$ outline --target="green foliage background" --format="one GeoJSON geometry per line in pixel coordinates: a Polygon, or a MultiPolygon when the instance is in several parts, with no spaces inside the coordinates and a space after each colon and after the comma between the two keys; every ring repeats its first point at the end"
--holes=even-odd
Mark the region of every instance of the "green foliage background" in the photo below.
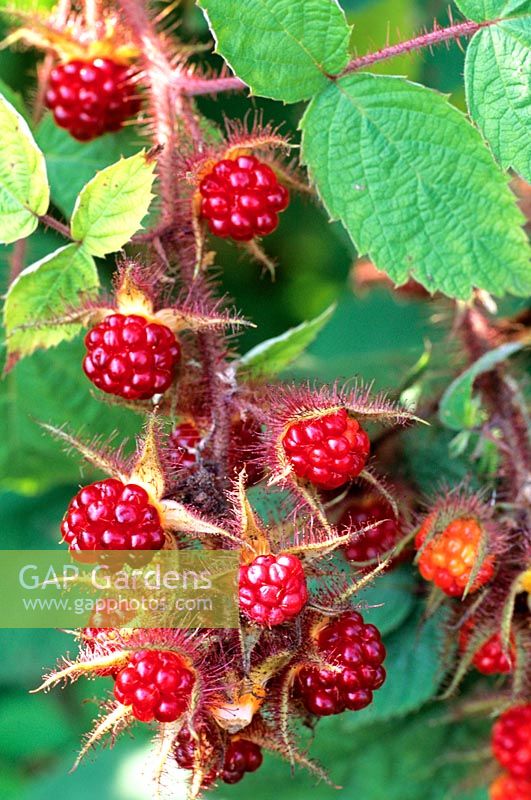
{"type": "MultiPolygon", "coordinates": [[[[418,629],[423,609],[412,570],[406,567],[384,578],[362,600],[385,605],[368,612],[386,633],[388,680],[371,709],[326,720],[319,726],[312,753],[329,768],[339,790],[315,783],[298,772],[292,780],[287,764],[268,756],[264,767],[237,786],[219,788],[212,797],[296,800],[304,798],[350,800],[485,800],[486,790],[463,781],[471,769],[469,756],[484,746],[488,732],[483,725],[450,724],[434,699],[442,676],[439,669],[441,620],[438,616],[418,629]]],[[[332,301],[339,307],[324,332],[290,371],[295,376],[331,380],[360,376],[381,388],[400,388],[430,341],[433,348],[428,375],[429,386],[447,386],[460,359],[443,343],[448,307],[410,298],[380,286],[355,295],[349,275],[355,252],[341,224],[330,224],[324,211],[298,196],[284,215],[279,229],[267,240],[267,249],[280,263],[275,282],[260,276],[257,268],[228,246],[221,249],[223,284],[245,315],[259,326],[241,335],[241,351],[323,312],[332,301]]],[[[125,737],[113,751],[90,756],[74,775],[67,775],[82,735],[89,727],[98,707],[84,699],[106,691],[106,681],[79,684],[44,696],[28,696],[28,689],[36,685],[43,670],[72,645],[66,633],[39,631],[0,631],[0,797],[4,800],[52,800],[62,795],[77,799],[144,800],[149,797],[148,778],[140,773],[149,738],[140,724],[133,740],[125,737]]],[[[86,469],[80,478],[79,464],[39,431],[34,418],[60,424],[67,418],[72,427],[106,435],[116,428],[126,437],[139,431],[140,418],[102,406],[92,398],[80,368],[80,339],[22,361],[0,386],[0,401],[6,426],[0,441],[0,511],[3,548],[57,546],[59,521],[78,482],[91,477],[86,469]]],[[[80,146],[45,118],[35,136],[47,159],[54,206],[61,212],[70,213],[77,192],[99,169],[138,150],[141,142],[132,130],[80,146]]],[[[360,54],[384,45],[389,31],[391,41],[409,36],[437,18],[447,21],[447,0],[342,0],[354,27],[353,40],[360,54]]],[[[443,476],[458,480],[468,471],[467,457],[451,458],[450,434],[436,427],[407,435],[402,473],[412,476],[423,490],[431,489],[443,476]]],[[[374,71],[401,74],[451,95],[451,102],[464,109],[463,53],[453,45],[378,65],[374,71]]],[[[302,107],[231,96],[219,104],[202,97],[200,108],[214,120],[259,112],[295,135],[302,107]]],[[[27,52],[0,51],[0,87],[15,104],[31,95],[35,71],[34,54],[27,52]]],[[[191,2],[184,3],[183,24],[186,35],[207,39],[208,33],[202,16],[191,2]]],[[[30,238],[27,264],[60,245],[56,235],[39,231],[30,238]]],[[[110,262],[97,262],[104,283],[110,275],[110,262]]],[[[7,287],[6,252],[2,252],[2,291],[7,287]]],[[[178,800],[183,794],[176,781],[173,797],[178,800]]]]}

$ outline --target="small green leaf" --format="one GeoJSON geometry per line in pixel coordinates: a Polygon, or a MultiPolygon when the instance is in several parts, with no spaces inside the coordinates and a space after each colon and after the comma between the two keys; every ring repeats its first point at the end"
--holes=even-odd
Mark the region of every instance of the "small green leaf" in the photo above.
{"type": "Polygon", "coordinates": [[[302,120],[302,152],[311,176],[332,218],[341,220],[349,232],[360,255],[367,254],[379,269],[385,270],[398,285],[412,276],[432,292],[439,290],[451,297],[468,299],[476,286],[498,295],[508,292],[526,296],[531,290],[527,240],[522,227],[523,218],[508,187],[506,176],[499,170],[474,127],[442,95],[400,78],[358,74],[339,79],[313,99],[302,120]]]}
{"type": "Polygon", "coordinates": [[[514,168],[526,181],[531,181],[531,97],[529,77],[531,73],[531,16],[502,22],[480,31],[474,36],[467,49],[465,65],[465,83],[469,112],[504,168],[514,168]]]}
{"type": "Polygon", "coordinates": [[[439,418],[446,427],[458,431],[473,427],[477,419],[477,406],[472,395],[474,382],[479,375],[490,370],[524,347],[524,342],[514,342],[499,346],[485,354],[460,375],[448,386],[441,399],[439,409],[439,418]]]}
{"type": "Polygon", "coordinates": [[[108,133],[89,142],[78,142],[65,130],[57,127],[51,114],[46,114],[36,129],[35,138],[45,156],[53,204],[67,217],[70,218],[79,192],[99,171],[115,163],[122,157],[132,156],[140,150],[144,144],[136,126],[128,126],[116,133],[108,133]]]}
{"type": "Polygon", "coordinates": [[[77,306],[81,294],[90,295],[98,286],[98,275],[93,258],[77,244],[68,244],[24,269],[11,285],[7,294],[4,311],[4,322],[6,330],[9,367],[20,358],[33,353],[36,349],[53,347],[62,341],[73,338],[80,331],[80,326],[76,324],[50,326],[49,321],[64,314],[65,310],[77,306]]]}
{"type": "Polygon", "coordinates": [[[462,12],[471,19],[478,21],[492,20],[507,17],[512,14],[529,12],[531,9],[531,0],[456,0],[456,3],[462,12]]]}
{"type": "Polygon", "coordinates": [[[29,113],[21,94],[13,89],[6,83],[0,79],[0,95],[4,97],[26,121],[29,121],[29,113]]]}
{"type": "Polygon", "coordinates": [[[28,236],[35,230],[38,224],[38,216],[46,213],[49,203],[49,190],[44,157],[36,144],[26,121],[10,102],[0,95],[0,243],[9,243],[28,236]]]}
{"type": "Polygon", "coordinates": [[[153,185],[155,163],[147,158],[145,150],[129,158],[123,159],[101,171],[83,188],[78,197],[74,209],[71,222],[71,230],[73,238],[82,243],[86,251],[95,256],[103,256],[122,248],[140,227],[143,219],[147,213],[153,196],[151,190],[153,185]]]}
{"type": "Polygon", "coordinates": [[[312,320],[304,322],[279,336],[265,341],[256,346],[242,356],[239,363],[246,373],[256,377],[266,377],[276,375],[285,369],[301,355],[314,340],[330,319],[336,308],[334,303],[320,315],[312,320]]]}
{"type": "Polygon", "coordinates": [[[253,93],[290,103],[308,99],[328,83],[328,76],[339,73],[348,62],[348,47],[350,31],[343,12],[336,0],[305,0],[301,3],[290,0],[200,0],[199,4],[203,9],[216,42],[216,49],[240,78],[249,85],[253,93]]]}
{"type": "Polygon", "coordinates": [[[380,632],[385,637],[402,625],[411,612],[415,602],[416,577],[411,568],[403,567],[394,569],[390,572],[379,577],[375,584],[368,587],[356,595],[356,602],[362,612],[365,621],[377,626],[380,632]]]}

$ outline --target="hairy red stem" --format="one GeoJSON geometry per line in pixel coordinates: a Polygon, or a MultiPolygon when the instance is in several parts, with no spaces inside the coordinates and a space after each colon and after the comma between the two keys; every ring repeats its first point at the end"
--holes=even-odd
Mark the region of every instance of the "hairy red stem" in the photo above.
{"type": "Polygon", "coordinates": [[[172,218],[178,191],[174,162],[177,139],[175,126],[176,116],[175,102],[171,88],[173,70],[169,60],[162,49],[159,37],[142,3],[137,0],[118,0],[130,26],[138,41],[143,57],[145,73],[154,114],[155,143],[162,148],[158,161],[158,169],[163,221],[172,218]]]}
{"type": "Polygon", "coordinates": [[[372,53],[353,59],[337,78],[378,62],[396,57],[413,51],[430,47],[449,40],[457,40],[463,37],[469,37],[473,35],[479,30],[493,24],[498,20],[493,20],[479,23],[470,20],[421,34],[409,40],[388,46],[372,53]]]}
{"type": "Polygon", "coordinates": [[[247,85],[237,77],[202,78],[186,77],[179,75],[176,79],[174,83],[179,92],[187,96],[205,95],[233,91],[240,91],[246,89],[247,85]]]}
{"type": "Polygon", "coordinates": [[[44,225],[49,228],[51,228],[58,232],[67,239],[72,240],[72,236],[69,228],[66,224],[62,223],[49,215],[45,214],[38,217],[39,221],[44,225]]]}

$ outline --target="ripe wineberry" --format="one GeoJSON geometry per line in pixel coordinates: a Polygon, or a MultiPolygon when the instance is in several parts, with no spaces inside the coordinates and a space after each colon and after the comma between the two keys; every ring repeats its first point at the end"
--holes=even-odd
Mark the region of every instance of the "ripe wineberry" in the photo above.
{"type": "Polygon", "coordinates": [[[129,553],[126,560],[137,564],[143,560],[143,551],[152,551],[161,549],[164,545],[165,537],[158,510],[150,503],[148,494],[145,489],[135,484],[126,484],[116,479],[106,479],[89,485],[81,489],[71,501],[61,524],[62,537],[75,557],[87,562],[91,562],[91,551],[103,550],[120,551],[139,551],[138,557],[129,553]]]}
{"type": "MultiPolygon", "coordinates": [[[[431,581],[449,596],[456,597],[462,596],[470,578],[480,551],[483,533],[478,521],[471,518],[459,518],[454,520],[441,532],[432,537],[421,552],[418,563],[420,573],[426,580],[431,581]]],[[[494,560],[489,555],[483,562],[470,590],[474,592],[491,579],[494,572],[494,560]]],[[[415,540],[415,549],[420,550],[434,523],[433,515],[429,515],[417,533],[415,540]]]]}
{"type": "Polygon", "coordinates": [[[132,706],[132,713],[138,721],[149,722],[155,720],[165,723],[176,721],[188,707],[195,680],[193,673],[186,667],[182,658],[172,651],[140,650],[131,655],[128,665],[117,674],[114,690],[116,700],[126,706],[132,706]]]}
{"type": "Polygon", "coordinates": [[[297,616],[304,606],[308,598],[306,579],[302,564],[295,555],[287,554],[274,555],[270,554],[258,556],[250,564],[241,566],[239,573],[239,605],[243,613],[252,620],[264,626],[273,626],[281,624],[297,616]]]}
{"type": "Polygon", "coordinates": [[[57,125],[68,130],[73,137],[81,141],[88,141],[105,133],[119,130],[127,120],[135,115],[140,107],[140,100],[133,83],[130,67],[107,58],[97,58],[86,60],[76,59],[56,66],[51,70],[49,85],[45,98],[46,104],[52,111],[57,125]]]}
{"type": "MultiPolygon", "coordinates": [[[[472,663],[479,672],[486,675],[501,674],[507,674],[512,672],[516,657],[516,650],[514,636],[511,634],[510,641],[509,652],[504,651],[500,633],[496,632],[486,641],[482,644],[474,654],[472,663]]],[[[463,652],[466,648],[474,627],[474,620],[470,619],[462,627],[459,634],[459,648],[463,652]]]]}
{"type": "Polygon", "coordinates": [[[174,377],[180,354],[180,346],[173,332],[166,326],[137,315],[124,315],[116,313],[108,316],[85,335],[85,342],[87,353],[83,362],[83,368],[85,373],[95,386],[105,392],[130,400],[147,399],[168,389],[174,377]]]}
{"type": "Polygon", "coordinates": [[[384,500],[373,496],[368,498],[361,497],[350,504],[341,517],[338,524],[340,529],[344,527],[360,529],[374,523],[381,521],[377,526],[365,532],[358,534],[354,533],[352,539],[344,548],[344,553],[347,560],[359,563],[373,561],[387,553],[396,545],[401,535],[399,523],[390,504],[384,500]]]}
{"type": "Polygon", "coordinates": [[[232,739],[225,753],[224,765],[220,776],[223,781],[228,784],[233,784],[239,782],[244,776],[245,772],[254,772],[261,766],[263,759],[261,747],[255,743],[248,740],[239,739],[232,739]]]}
{"type": "Polygon", "coordinates": [[[491,784],[489,795],[490,800],[531,800],[531,781],[518,779],[509,774],[502,774],[491,784]]]}
{"type": "Polygon", "coordinates": [[[494,756],[503,767],[514,777],[522,780],[531,781],[531,703],[511,707],[501,715],[493,726],[492,735],[492,748],[494,756]]]}
{"type": "Polygon", "coordinates": [[[340,713],[346,710],[361,710],[372,702],[374,691],[381,687],[385,680],[386,674],[382,665],[386,654],[379,631],[374,625],[365,623],[360,613],[352,611],[344,614],[328,623],[319,633],[316,645],[319,655],[329,663],[330,667],[304,666],[298,674],[295,685],[295,696],[299,697],[308,711],[318,716],[326,716],[340,713]]]}
{"type": "Polygon", "coordinates": [[[363,470],[369,454],[370,446],[369,438],[358,422],[350,417],[344,408],[320,417],[302,420],[291,425],[284,436],[282,443],[288,459],[296,475],[300,478],[304,478],[322,489],[336,489],[355,477],[363,470]]]}
{"type": "Polygon", "coordinates": [[[278,212],[285,210],[289,202],[289,194],[286,188],[279,183],[273,170],[252,155],[242,155],[234,159],[224,159],[218,162],[200,182],[199,191],[202,198],[201,205],[201,216],[207,220],[211,233],[223,238],[231,238],[238,241],[248,241],[257,236],[262,236],[272,233],[278,225],[278,212]]]}
{"type": "MultiPolygon", "coordinates": [[[[261,766],[263,759],[261,747],[253,742],[240,738],[232,738],[225,751],[223,764],[221,769],[213,768],[203,777],[201,787],[205,789],[212,785],[219,776],[226,784],[233,784],[239,782],[244,776],[246,772],[254,772],[261,766]]],[[[177,744],[174,751],[176,760],[179,767],[189,770],[193,769],[194,765],[196,749],[196,740],[191,734],[189,729],[185,727],[179,733],[177,737],[177,744]]]]}

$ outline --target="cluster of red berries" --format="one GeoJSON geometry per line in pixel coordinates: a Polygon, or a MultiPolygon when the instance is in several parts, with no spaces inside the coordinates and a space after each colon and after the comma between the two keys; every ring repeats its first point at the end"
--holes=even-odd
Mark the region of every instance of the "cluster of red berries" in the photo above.
{"type": "MultiPolygon", "coordinates": [[[[106,479],[89,485],[80,490],[71,501],[61,524],[62,537],[75,557],[85,561],[91,561],[90,552],[98,550],[127,551],[152,551],[162,549],[165,539],[158,510],[151,503],[145,489],[135,484],[125,484],[116,479],[106,479]]],[[[137,563],[135,556],[127,556],[132,559],[137,563]]]]}
{"type": "MultiPolygon", "coordinates": [[[[511,636],[509,651],[508,652],[503,649],[501,636],[499,633],[495,633],[485,642],[478,649],[473,655],[472,663],[479,672],[486,675],[501,674],[507,674],[512,672],[516,657],[516,650],[514,636],[511,636]]],[[[472,618],[461,629],[459,635],[459,647],[462,652],[466,649],[475,624],[472,618]]]]}
{"type": "Polygon", "coordinates": [[[239,573],[239,603],[241,611],[250,619],[263,626],[271,627],[289,621],[298,615],[306,603],[308,596],[305,573],[301,561],[293,554],[270,555],[257,556],[250,564],[241,566],[239,573]]]}
{"type": "Polygon", "coordinates": [[[386,674],[383,665],[386,653],[379,631],[374,625],[365,623],[360,613],[354,611],[342,615],[322,628],[318,635],[316,644],[318,655],[330,665],[325,667],[304,666],[298,674],[295,685],[295,696],[299,697],[309,712],[318,716],[326,716],[340,713],[347,709],[355,711],[363,709],[372,702],[373,692],[381,687],[385,680],[386,674]]]}
{"type": "Polygon", "coordinates": [[[278,213],[284,211],[289,202],[289,194],[286,188],[278,182],[275,174],[269,166],[251,155],[241,155],[234,159],[224,159],[216,163],[212,170],[200,181],[199,190],[201,197],[201,216],[207,220],[210,231],[218,237],[229,238],[239,241],[249,241],[255,237],[272,233],[278,225],[278,213]]]}
{"type": "Polygon", "coordinates": [[[172,722],[178,719],[188,707],[195,680],[194,674],[187,668],[182,658],[172,651],[141,650],[132,654],[126,667],[120,670],[115,677],[114,696],[119,703],[130,707],[135,718],[143,722],[150,722],[154,720],[164,723],[172,722]]]}
{"type": "Polygon", "coordinates": [[[370,446],[369,438],[359,423],[348,415],[344,408],[316,418],[304,419],[291,425],[282,439],[283,448],[296,476],[307,480],[320,488],[330,490],[338,488],[357,476],[363,470],[369,454],[370,446]]]}
{"type": "Polygon", "coordinates": [[[108,393],[130,400],[147,399],[168,389],[173,379],[180,356],[180,347],[174,334],[167,326],[151,321],[140,315],[125,315],[117,313],[108,316],[85,335],[85,343],[87,353],[83,361],[84,372],[96,387],[108,393]]]}
{"type": "MultiPolygon", "coordinates": [[[[245,419],[238,417],[231,422],[230,433],[230,442],[228,452],[228,473],[236,476],[244,467],[247,475],[247,486],[253,486],[263,478],[263,469],[253,460],[259,441],[260,427],[256,420],[249,417],[245,419]]],[[[170,458],[173,465],[188,469],[194,468],[198,462],[202,437],[199,430],[193,422],[184,422],[175,426],[169,438],[170,458]]]]}
{"type": "MultiPolygon", "coordinates": [[[[227,784],[235,784],[243,778],[246,772],[254,772],[261,766],[263,759],[261,747],[255,743],[242,738],[232,737],[226,749],[222,769],[212,768],[202,780],[202,788],[209,788],[218,777],[227,784]]],[[[175,757],[179,767],[189,770],[193,769],[196,746],[195,741],[188,728],[183,728],[177,736],[178,743],[175,749],[175,757]]]]}
{"type": "Polygon", "coordinates": [[[493,726],[492,737],[492,750],[495,757],[504,769],[516,780],[531,782],[531,702],[510,708],[501,715],[493,726]]]}
{"type": "Polygon", "coordinates": [[[377,526],[365,532],[358,534],[354,533],[352,539],[344,548],[344,553],[347,560],[358,563],[371,562],[386,554],[398,543],[401,535],[400,525],[390,504],[378,497],[371,497],[367,498],[360,498],[349,505],[339,520],[339,528],[361,529],[373,523],[380,522],[377,526]]]}
{"type": "MultiPolygon", "coordinates": [[[[483,536],[483,531],[478,521],[472,518],[456,518],[442,532],[435,535],[423,546],[434,525],[435,520],[434,515],[429,515],[420,528],[415,539],[415,548],[421,551],[418,561],[419,571],[426,580],[431,581],[450,597],[462,597],[479,555],[483,536]]],[[[491,579],[494,573],[493,557],[488,556],[483,562],[473,583],[470,591],[476,591],[491,579]]]]}
{"type": "Polygon", "coordinates": [[[136,115],[140,107],[140,100],[135,88],[129,66],[119,63],[107,58],[97,58],[90,60],[74,60],[58,65],[51,70],[49,85],[46,95],[46,104],[52,111],[57,125],[68,130],[73,137],[81,141],[88,141],[105,133],[119,130],[127,120],[136,115]]]}

